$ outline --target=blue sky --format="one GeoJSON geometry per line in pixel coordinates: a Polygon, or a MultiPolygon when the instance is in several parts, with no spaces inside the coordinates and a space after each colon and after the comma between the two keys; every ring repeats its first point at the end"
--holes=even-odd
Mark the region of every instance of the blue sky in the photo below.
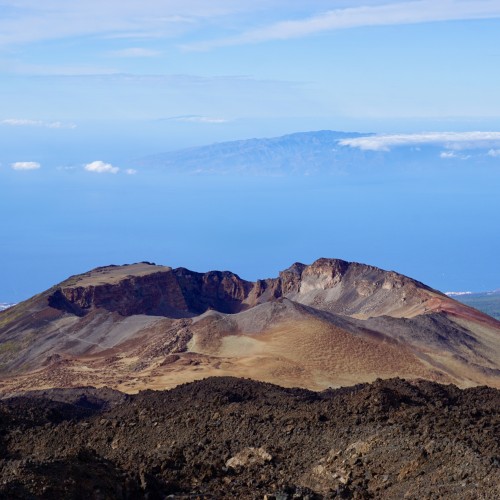
{"type": "Polygon", "coordinates": [[[496,122],[500,114],[500,101],[497,96],[500,67],[500,2],[496,0],[336,1],[214,1],[56,0],[0,1],[0,65],[3,117],[70,124],[96,119],[145,120],[190,116],[206,128],[230,121],[250,119],[285,121],[308,117],[339,124],[357,123],[387,131],[428,120],[442,127],[473,125],[481,128],[480,121],[496,122]]]}
{"type": "MultiPolygon", "coordinates": [[[[0,0],[0,212],[9,219],[8,244],[0,242],[0,262],[12,262],[0,268],[0,300],[19,300],[69,274],[113,262],[149,259],[148,245],[120,254],[124,241],[107,238],[101,252],[95,251],[95,241],[108,230],[98,221],[101,213],[97,208],[86,222],[83,210],[74,221],[84,225],[90,248],[78,239],[78,258],[72,259],[77,248],[66,207],[59,212],[51,197],[52,189],[72,191],[78,181],[82,203],[102,199],[113,178],[131,185],[124,190],[137,201],[137,212],[148,209],[147,193],[128,191],[142,174],[132,167],[134,157],[219,141],[279,135],[298,131],[327,129],[396,134],[402,144],[419,144],[422,132],[462,132],[452,151],[486,138],[469,132],[500,132],[500,0],[492,0],[334,1],[254,0],[161,0],[0,0]],[[57,217],[61,220],[44,237],[37,220],[37,240],[28,245],[18,228],[31,232],[37,217],[57,217]],[[20,279],[16,278],[29,260],[32,270],[20,279]],[[57,263],[49,258],[50,251],[57,246],[57,263]],[[45,269],[33,276],[36,261],[45,269]]],[[[337,252],[330,241],[304,243],[265,268],[265,254],[252,263],[238,264],[238,254],[248,242],[241,236],[228,259],[219,258],[224,247],[210,246],[214,258],[201,258],[184,251],[188,241],[198,246],[201,241],[178,238],[178,248],[147,234],[166,253],[161,262],[206,270],[202,266],[231,267],[250,278],[274,275],[284,264],[301,259],[335,256],[396,268],[422,279],[435,276],[418,268],[415,248],[409,267],[400,256],[395,264],[384,250],[358,252],[348,245],[337,252]]],[[[436,279],[435,286],[481,289],[500,282],[497,269],[496,275],[470,283],[456,279],[436,279]]],[[[479,258],[481,248],[494,253],[500,243],[484,229],[484,241],[470,242],[472,256],[479,258]]],[[[491,221],[490,211],[498,205],[478,203],[476,217],[491,221]]],[[[258,239],[260,222],[248,218],[247,230],[258,239]]],[[[460,211],[468,203],[466,192],[463,199],[452,198],[460,211]]],[[[500,144],[492,143],[487,151],[500,151],[500,144]]],[[[273,236],[267,228],[262,235],[268,242],[273,236]]],[[[197,223],[195,215],[183,223],[197,223]]],[[[449,144],[449,136],[437,140],[449,144]]]]}

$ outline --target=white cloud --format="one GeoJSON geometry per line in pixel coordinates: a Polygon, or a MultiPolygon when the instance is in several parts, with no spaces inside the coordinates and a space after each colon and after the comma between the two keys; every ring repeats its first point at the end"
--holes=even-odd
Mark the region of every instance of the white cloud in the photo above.
{"type": "Polygon", "coordinates": [[[5,70],[11,73],[15,74],[35,76],[84,76],[107,75],[117,75],[119,72],[116,68],[93,65],[77,64],[67,65],[69,64],[36,64],[10,60],[4,60],[2,65],[5,70]]]}
{"type": "Polygon", "coordinates": [[[412,0],[408,1],[380,0],[358,0],[342,1],[310,0],[306,2],[278,0],[254,0],[250,2],[242,0],[142,0],[84,0],[1,0],[2,14],[0,21],[0,47],[50,40],[87,36],[129,39],[159,39],[178,37],[190,32],[200,31],[205,26],[212,30],[215,26],[221,28],[221,32],[239,26],[256,26],[258,22],[262,27],[247,29],[235,37],[198,42],[184,45],[190,49],[207,49],[220,46],[296,38],[334,30],[360,27],[420,23],[440,21],[500,18],[500,5],[498,0],[412,0]],[[262,26],[262,19],[277,19],[281,11],[287,12],[291,18],[262,26]],[[332,4],[346,7],[325,11],[332,4]],[[301,19],[294,18],[295,13],[300,13],[301,19]],[[304,17],[304,12],[310,12],[309,17],[304,17]]]}
{"type": "Polygon", "coordinates": [[[16,44],[83,36],[120,37],[127,38],[170,37],[182,34],[188,29],[194,29],[205,20],[224,17],[230,14],[239,14],[265,8],[269,0],[255,0],[249,2],[230,0],[141,0],[72,0],[1,0],[2,15],[0,19],[0,46],[8,46],[16,44]]]}
{"type": "Polygon", "coordinates": [[[67,171],[65,172],[73,171],[77,169],[77,167],[73,166],[60,166],[56,167],[56,170],[61,171],[67,171]]]}
{"type": "Polygon", "coordinates": [[[109,52],[109,55],[116,57],[127,58],[148,58],[160,56],[162,53],[159,51],[148,49],[136,47],[131,47],[133,48],[128,48],[109,52]]]}
{"type": "Polygon", "coordinates": [[[440,153],[440,158],[443,159],[456,159],[465,160],[470,158],[470,155],[466,155],[458,153],[454,151],[444,151],[440,153]]]}
{"type": "Polygon", "coordinates": [[[85,165],[84,168],[87,171],[101,174],[102,173],[109,173],[114,174],[118,173],[120,169],[108,163],[101,161],[94,161],[85,165]]]}
{"type": "Polygon", "coordinates": [[[457,158],[457,154],[455,152],[449,151],[444,151],[440,153],[440,158],[445,159],[457,158]]]}
{"type": "Polygon", "coordinates": [[[184,116],[178,116],[169,118],[166,120],[179,121],[177,122],[199,123],[212,124],[223,123],[228,123],[228,120],[222,118],[210,117],[194,115],[188,115],[184,116]]]}
{"type": "Polygon", "coordinates": [[[0,124],[4,125],[13,126],[41,127],[55,129],[72,129],[76,128],[76,125],[72,123],[64,123],[59,121],[49,122],[39,120],[25,119],[21,119],[9,118],[9,119],[0,120],[0,124]]]}
{"type": "Polygon", "coordinates": [[[256,43],[274,40],[283,40],[308,36],[323,32],[360,27],[426,23],[431,22],[496,18],[500,18],[500,2],[493,0],[416,0],[412,1],[402,1],[394,3],[387,2],[383,5],[368,6],[364,5],[332,10],[304,19],[283,21],[260,28],[247,31],[235,37],[200,42],[184,45],[183,48],[190,50],[206,50],[217,47],[251,43],[256,43]]]}
{"type": "Polygon", "coordinates": [[[33,170],[40,169],[41,167],[40,163],[36,162],[16,162],[11,164],[11,168],[15,170],[33,170]]]}
{"type": "Polygon", "coordinates": [[[126,169],[125,172],[128,175],[133,175],[137,174],[137,170],[129,168],[130,169],[126,169]]]}
{"type": "Polygon", "coordinates": [[[74,129],[77,127],[76,124],[70,123],[64,123],[57,121],[56,122],[52,122],[45,124],[46,127],[50,128],[61,129],[59,128],[70,129],[74,129]]]}
{"type": "Polygon", "coordinates": [[[388,151],[394,147],[428,144],[443,145],[448,149],[452,149],[456,150],[469,148],[490,147],[495,144],[500,144],[500,132],[431,132],[427,133],[405,134],[388,134],[351,138],[339,141],[339,145],[352,147],[370,151],[388,151]]]}
{"type": "Polygon", "coordinates": [[[72,0],[1,0],[2,14],[0,18],[0,46],[82,36],[93,36],[137,39],[174,37],[199,29],[205,25],[212,29],[215,25],[226,30],[242,24],[238,19],[244,19],[247,24],[259,22],[263,19],[276,19],[280,11],[286,11],[292,19],[297,12],[303,17],[307,8],[311,15],[307,18],[280,21],[257,29],[249,29],[237,37],[191,44],[191,48],[207,48],[242,43],[249,43],[306,36],[319,32],[363,26],[392,25],[454,20],[493,18],[500,16],[500,5],[498,0],[413,0],[409,1],[379,0],[358,0],[342,1],[310,0],[306,2],[278,0],[254,0],[250,2],[242,0],[145,0],[72,0]],[[322,12],[328,6],[341,4],[350,6],[322,12]]]}
{"type": "Polygon", "coordinates": [[[490,149],[487,154],[492,157],[500,157],[500,149],[490,149]]]}

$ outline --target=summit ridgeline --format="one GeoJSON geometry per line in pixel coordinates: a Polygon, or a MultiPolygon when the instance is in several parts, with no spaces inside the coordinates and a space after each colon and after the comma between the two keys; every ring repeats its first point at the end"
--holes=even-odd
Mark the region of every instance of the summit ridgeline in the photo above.
{"type": "Polygon", "coordinates": [[[244,376],[285,386],[298,386],[315,390],[397,376],[455,383],[464,387],[484,384],[500,387],[500,322],[406,276],[367,265],[323,257],[310,265],[295,263],[275,278],[247,281],[228,271],[195,272],[147,263],[102,267],[71,278],[32,298],[0,313],[0,365],[4,393],[43,387],[67,387],[89,383],[110,386],[129,393],[148,388],[164,388],[213,375],[244,376]]]}

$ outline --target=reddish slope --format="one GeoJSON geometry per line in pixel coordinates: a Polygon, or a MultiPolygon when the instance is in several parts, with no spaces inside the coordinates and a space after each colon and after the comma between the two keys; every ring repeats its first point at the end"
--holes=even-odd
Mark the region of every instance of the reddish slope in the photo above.
{"type": "Polygon", "coordinates": [[[370,266],[333,259],[321,259],[308,266],[297,263],[281,273],[278,278],[248,282],[229,272],[196,273],[183,268],[175,269],[145,263],[101,268],[73,277],[32,299],[0,313],[0,368],[3,372],[4,391],[58,385],[105,384],[131,392],[145,387],[165,387],[210,375],[225,374],[250,377],[286,385],[296,385],[315,389],[394,376],[417,377],[454,382],[464,386],[483,384],[500,386],[500,323],[410,278],[370,266]]]}

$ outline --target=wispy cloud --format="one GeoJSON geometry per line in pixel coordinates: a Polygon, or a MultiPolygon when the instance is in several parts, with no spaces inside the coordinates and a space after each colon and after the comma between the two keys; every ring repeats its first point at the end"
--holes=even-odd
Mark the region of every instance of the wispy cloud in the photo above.
{"type": "Polygon", "coordinates": [[[40,127],[55,129],[73,129],[77,127],[77,125],[73,123],[65,123],[58,121],[50,122],[38,120],[26,119],[20,119],[8,118],[0,121],[0,125],[17,126],[40,127]]]}
{"type": "Polygon", "coordinates": [[[127,175],[133,175],[137,174],[137,170],[130,168],[128,169],[126,169],[125,172],[127,175]]]}
{"type": "Polygon", "coordinates": [[[500,149],[490,149],[487,154],[488,156],[493,157],[500,157],[500,149]]]}
{"type": "Polygon", "coordinates": [[[165,120],[181,122],[195,123],[214,124],[227,123],[228,121],[227,119],[215,117],[211,117],[195,115],[187,115],[183,116],[178,116],[167,118],[165,120]]]}
{"type": "Polygon", "coordinates": [[[247,31],[234,37],[199,42],[182,45],[185,50],[207,50],[218,47],[297,38],[335,30],[372,26],[383,26],[407,24],[414,24],[443,21],[466,20],[494,18],[500,17],[500,2],[492,0],[447,0],[443,1],[429,0],[415,0],[413,1],[402,1],[373,6],[356,6],[348,8],[332,10],[304,19],[283,21],[259,28],[247,31]]]}
{"type": "Polygon", "coordinates": [[[132,48],[127,48],[119,50],[112,51],[107,54],[113,57],[126,58],[149,58],[161,56],[162,52],[155,50],[137,47],[130,47],[132,48]]]}
{"type": "Polygon", "coordinates": [[[77,169],[77,167],[75,166],[58,166],[57,165],[56,170],[61,171],[73,171],[77,169]]]}
{"type": "Polygon", "coordinates": [[[36,170],[41,168],[41,164],[37,162],[15,162],[11,164],[11,168],[14,170],[24,171],[31,170],[36,170]]]}
{"type": "Polygon", "coordinates": [[[454,152],[456,151],[444,151],[440,153],[440,158],[443,159],[453,159],[466,160],[470,158],[472,156],[454,152]]]}
{"type": "Polygon", "coordinates": [[[152,38],[179,36],[189,29],[196,29],[198,23],[233,14],[256,10],[255,4],[265,5],[265,0],[255,0],[251,3],[232,0],[154,0],[144,0],[140,2],[136,0],[87,0],[83,1],[51,0],[44,1],[34,0],[1,0],[2,14],[8,13],[0,17],[0,46],[6,46],[82,36],[92,36],[126,38],[152,38]]]}
{"type": "Polygon", "coordinates": [[[84,168],[86,171],[100,174],[105,173],[115,174],[119,172],[120,168],[112,165],[113,164],[108,163],[98,160],[99,161],[94,161],[85,165],[84,168]]]}
{"type": "Polygon", "coordinates": [[[456,153],[452,151],[444,151],[440,153],[440,158],[444,159],[448,159],[455,158],[457,157],[456,153]]]}
{"type": "Polygon", "coordinates": [[[484,147],[490,147],[496,144],[500,144],[500,132],[432,132],[428,133],[381,135],[377,135],[345,139],[338,142],[343,146],[347,146],[369,151],[388,151],[394,147],[428,144],[442,145],[449,149],[457,150],[462,149],[484,147]]]}
{"type": "Polygon", "coordinates": [[[38,64],[21,60],[9,59],[2,59],[0,62],[2,70],[9,73],[19,75],[42,76],[82,76],[105,75],[110,75],[119,73],[117,68],[105,66],[85,64],[76,62],[74,64],[60,63],[48,63],[38,64]]]}

